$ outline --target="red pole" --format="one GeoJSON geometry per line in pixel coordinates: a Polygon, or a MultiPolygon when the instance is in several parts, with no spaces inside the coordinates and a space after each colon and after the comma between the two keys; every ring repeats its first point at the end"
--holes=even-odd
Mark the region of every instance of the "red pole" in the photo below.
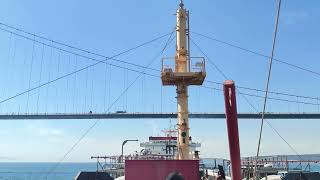
{"type": "Polygon", "coordinates": [[[226,117],[228,134],[229,146],[231,165],[231,174],[232,180],[241,180],[241,167],[240,154],[239,141],[238,124],[237,113],[235,88],[234,81],[230,80],[226,80],[224,83],[224,91],[225,105],[226,117]]]}

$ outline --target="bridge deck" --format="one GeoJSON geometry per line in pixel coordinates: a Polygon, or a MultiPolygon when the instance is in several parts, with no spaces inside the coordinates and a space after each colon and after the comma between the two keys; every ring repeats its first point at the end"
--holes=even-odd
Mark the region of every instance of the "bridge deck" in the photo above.
{"type": "MultiPolygon", "coordinates": [[[[82,114],[60,113],[54,113],[52,114],[0,114],[0,120],[53,120],[72,119],[76,120],[77,119],[160,119],[177,118],[177,113],[92,113],[82,114]]],[[[265,119],[320,119],[320,113],[267,113],[265,115],[265,119]]],[[[193,119],[224,119],[226,114],[222,113],[189,113],[189,117],[193,119]]],[[[239,113],[238,116],[239,119],[261,119],[261,114],[253,113],[239,113]]]]}

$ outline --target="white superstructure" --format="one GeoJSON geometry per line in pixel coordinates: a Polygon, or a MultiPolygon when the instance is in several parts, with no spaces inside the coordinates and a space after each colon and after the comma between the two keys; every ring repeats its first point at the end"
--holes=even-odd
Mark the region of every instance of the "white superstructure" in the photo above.
{"type": "MultiPolygon", "coordinates": [[[[176,155],[177,151],[177,137],[169,136],[150,136],[149,139],[149,141],[147,142],[140,143],[140,147],[142,147],[145,155],[155,155],[166,156],[170,156],[174,157],[176,155]]],[[[189,141],[190,141],[189,145],[189,149],[192,154],[197,154],[197,148],[201,147],[201,144],[196,142],[192,142],[192,138],[190,136],[189,141]]]]}

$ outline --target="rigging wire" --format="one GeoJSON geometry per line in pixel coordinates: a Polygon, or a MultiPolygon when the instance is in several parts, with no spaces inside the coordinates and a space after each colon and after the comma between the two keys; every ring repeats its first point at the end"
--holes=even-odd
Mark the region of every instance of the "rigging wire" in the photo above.
{"type": "Polygon", "coordinates": [[[264,122],[264,117],[266,109],[267,103],[268,94],[270,81],[272,71],[272,67],[275,49],[276,42],[277,38],[279,19],[281,7],[281,0],[278,0],[277,11],[275,22],[275,27],[273,37],[272,48],[271,53],[269,66],[268,70],[266,86],[264,102],[263,101],[263,106],[261,122],[259,135],[258,142],[256,157],[255,163],[254,176],[256,176],[257,164],[259,158],[260,152],[261,141],[262,137],[264,122]]]}
{"type": "MultiPolygon", "coordinates": [[[[228,79],[224,72],[212,61],[210,59],[202,49],[191,39],[190,39],[191,41],[197,48],[208,60],[217,70],[224,78],[228,79]]],[[[283,140],[294,153],[299,157],[301,157],[293,147],[283,138],[277,129],[274,128],[272,124],[268,121],[266,120],[267,123],[278,136],[283,140]]],[[[245,94],[240,92],[238,88],[237,89],[238,93],[242,96],[252,109],[258,113],[259,113],[258,109],[246,98],[245,94]]],[[[278,100],[280,100],[277,98],[273,98],[278,100]]],[[[289,102],[288,100],[287,102],[289,102]]]]}
{"type": "MultiPolygon", "coordinates": [[[[248,49],[238,45],[236,45],[232,43],[217,39],[218,38],[211,37],[211,36],[196,32],[192,32],[192,31],[190,32],[201,37],[208,38],[206,39],[212,40],[221,44],[227,45],[227,46],[239,49],[246,52],[262,57],[267,58],[265,59],[270,59],[271,57],[267,55],[263,54],[253,50],[248,49]]],[[[273,58],[273,61],[280,62],[278,63],[284,64],[293,68],[294,68],[307,72],[311,73],[315,75],[320,76],[320,72],[315,71],[307,68],[287,62],[287,61],[276,58],[273,58]]]]}
{"type": "MultiPolygon", "coordinates": [[[[97,119],[80,137],[71,147],[60,159],[56,164],[48,173],[46,176],[46,178],[53,172],[56,170],[56,169],[64,160],[74,149],[74,148],[78,146],[78,145],[87,135],[100,121],[100,119],[97,119]]],[[[144,73],[140,73],[128,86],[112,103],[105,112],[109,112],[114,105],[124,96],[127,92],[137,81],[140,77],[144,75],[144,73]]],[[[158,55],[154,57],[151,61],[147,66],[148,67],[152,65],[155,60],[165,52],[165,50],[170,42],[172,41],[167,41],[164,47],[158,55]]],[[[174,32],[173,30],[172,34],[174,32]]]]}
{"type": "MultiPolygon", "coordinates": [[[[265,120],[265,121],[274,132],[283,140],[292,151],[293,152],[302,160],[303,160],[303,159],[300,154],[296,151],[290,143],[280,134],[278,130],[273,127],[273,126],[269,121],[265,120]]],[[[218,88],[210,87],[203,85],[199,87],[210,89],[211,89],[215,90],[220,91],[222,92],[223,90],[218,88]]],[[[250,96],[254,97],[265,98],[262,96],[258,96],[250,94],[242,93],[240,93],[246,96],[250,96]]],[[[278,99],[268,97],[268,99],[275,100],[283,101],[287,101],[288,100],[278,99]]],[[[316,105],[320,105],[320,104],[313,104],[316,105]]],[[[239,91],[238,93],[240,94],[239,91]]]]}
{"type": "MultiPolygon", "coordinates": [[[[202,54],[203,54],[212,66],[226,79],[230,79],[228,78],[227,78],[226,74],[212,61],[207,55],[200,47],[199,45],[195,43],[192,39],[190,39],[192,43],[193,44],[194,44],[201,53],[202,54]]],[[[254,105],[249,101],[250,100],[246,98],[248,97],[246,97],[242,95],[241,95],[244,100],[245,98],[245,100],[249,105],[250,107],[256,111],[258,111],[258,109],[256,109],[254,105]]],[[[238,91],[240,92],[239,89],[238,91]]]]}
{"type": "MultiPolygon", "coordinates": [[[[268,94],[269,87],[272,70],[272,66],[275,49],[276,42],[278,30],[279,19],[281,7],[281,0],[278,0],[277,12],[276,16],[274,33],[273,38],[272,49],[271,53],[270,62],[268,70],[268,74],[267,78],[265,94],[263,106],[262,116],[261,121],[259,137],[258,141],[257,152],[255,161],[254,176],[256,179],[257,175],[257,164],[259,159],[261,142],[263,130],[264,122],[265,121],[264,117],[266,109],[268,94]]],[[[289,147],[301,160],[302,158],[292,146],[284,139],[276,129],[273,126],[272,127],[270,122],[267,123],[271,126],[271,127],[278,135],[289,147]]]]}
{"type": "MultiPolygon", "coordinates": [[[[281,95],[286,96],[300,98],[314,100],[320,100],[320,98],[319,97],[315,97],[299,95],[287,93],[274,91],[270,91],[267,93],[272,94],[281,95]]],[[[265,90],[254,88],[247,87],[241,86],[236,86],[237,88],[253,91],[261,92],[265,92],[265,90]]],[[[219,85],[223,85],[223,83],[207,80],[203,81],[206,82],[219,85]]]]}
{"type": "MultiPolygon", "coordinates": [[[[90,68],[97,65],[101,63],[107,63],[105,62],[109,60],[107,57],[105,60],[99,60],[95,59],[97,62],[84,67],[77,70],[63,75],[59,77],[47,82],[40,85],[41,86],[36,86],[32,88],[30,88],[17,94],[7,98],[0,101],[0,105],[1,104],[15,98],[25,94],[42,87],[47,85],[65,78],[83,71],[86,69],[90,68]]],[[[132,51],[149,44],[152,43],[169,35],[172,34],[173,30],[172,32],[165,34],[151,40],[138,45],[134,47],[128,49],[112,56],[111,58],[114,58],[132,51]]],[[[117,65],[110,64],[110,65],[115,66],[117,65]]],[[[72,53],[72,54],[77,55],[76,53],[72,53]]],[[[118,66],[116,67],[120,67],[122,66],[118,66]]],[[[82,56],[80,55],[79,55],[77,56],[82,56]]],[[[92,58],[91,58],[90,59],[94,59],[92,58]]],[[[87,58],[89,58],[88,56],[87,58]]]]}
{"type": "MultiPolygon", "coordinates": [[[[285,99],[281,98],[269,97],[266,99],[280,101],[284,102],[300,104],[310,105],[319,106],[320,104],[318,103],[314,103],[301,101],[285,99]]],[[[262,96],[248,93],[238,92],[238,94],[246,96],[254,97],[259,98],[265,98],[265,96],[262,96]]],[[[222,92],[223,90],[218,88],[206,86],[207,85],[202,85],[201,87],[209,89],[211,89],[215,90],[220,91],[222,92]]]]}
{"type": "MultiPolygon", "coordinates": [[[[199,50],[209,61],[225,79],[228,79],[224,72],[212,61],[210,59],[202,50],[192,39],[191,41],[199,50]]],[[[297,103],[303,104],[316,105],[320,105],[317,103],[313,103],[301,101],[296,101],[284,99],[278,98],[267,98],[270,99],[277,100],[281,101],[297,103]]],[[[248,100],[244,95],[255,97],[264,97],[262,96],[254,95],[250,94],[242,93],[238,90],[239,94],[242,95],[249,105],[257,112],[259,112],[258,109],[253,106],[252,103],[248,101],[248,100]]],[[[272,93],[277,94],[289,96],[300,97],[302,97],[310,99],[320,99],[317,97],[312,97],[296,95],[285,93],[278,92],[272,91],[272,93]]],[[[237,86],[235,87],[249,90],[254,90],[262,92],[266,92],[263,90],[262,90],[251,88],[241,86],[237,86]]],[[[215,82],[213,81],[205,80],[205,82],[207,82],[217,84],[223,84],[221,83],[215,82]]]]}

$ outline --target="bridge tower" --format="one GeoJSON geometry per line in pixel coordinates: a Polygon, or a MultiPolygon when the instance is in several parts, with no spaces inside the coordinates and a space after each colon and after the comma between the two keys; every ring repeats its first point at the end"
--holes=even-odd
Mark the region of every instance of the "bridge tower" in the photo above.
{"type": "Polygon", "coordinates": [[[174,58],[162,58],[162,70],[161,74],[162,84],[165,86],[176,86],[177,100],[178,139],[177,143],[177,147],[178,151],[177,158],[183,160],[192,158],[189,149],[189,140],[190,135],[189,130],[189,123],[188,100],[188,85],[202,85],[206,75],[205,68],[205,61],[203,57],[190,57],[189,19],[189,12],[184,8],[184,4],[182,0],[180,0],[180,3],[176,13],[176,53],[174,58]]]}

